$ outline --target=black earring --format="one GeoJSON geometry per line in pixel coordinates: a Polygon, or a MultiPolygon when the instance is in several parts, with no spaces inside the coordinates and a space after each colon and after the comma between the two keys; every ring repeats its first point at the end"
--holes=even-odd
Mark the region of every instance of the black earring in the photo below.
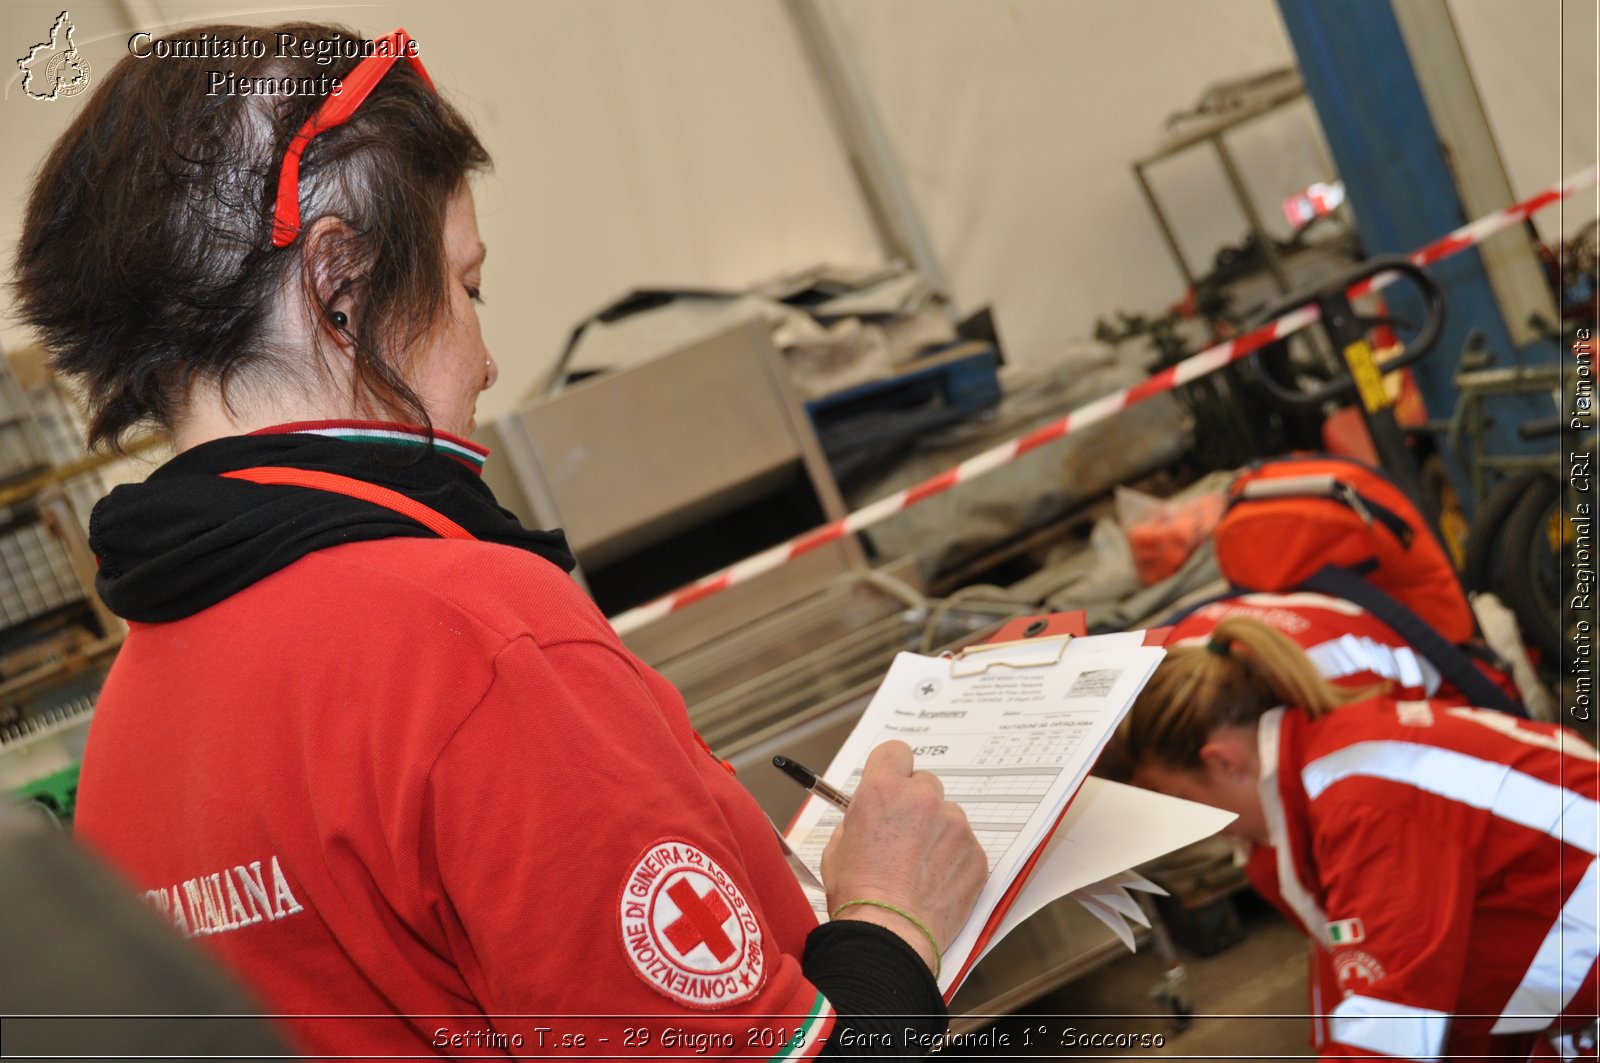
{"type": "Polygon", "coordinates": [[[329,316],[331,322],[336,329],[343,330],[348,326],[348,317],[344,312],[335,310],[329,316]]]}

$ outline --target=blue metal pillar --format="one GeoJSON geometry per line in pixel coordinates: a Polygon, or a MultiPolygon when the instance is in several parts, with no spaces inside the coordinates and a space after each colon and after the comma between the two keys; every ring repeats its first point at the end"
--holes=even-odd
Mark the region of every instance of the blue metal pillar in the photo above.
{"type": "MultiPolygon", "coordinates": [[[[1361,239],[1369,255],[1411,252],[1468,222],[1390,0],[1277,0],[1302,73],[1348,195],[1361,239]]],[[[1457,254],[1430,267],[1445,293],[1448,320],[1437,350],[1413,368],[1432,419],[1443,420],[1454,408],[1457,394],[1452,380],[1462,350],[1473,331],[1482,333],[1499,366],[1552,364],[1561,356],[1556,344],[1540,341],[1515,349],[1476,249],[1457,254]]],[[[1483,443],[1487,451],[1498,454],[1537,452],[1541,447],[1518,438],[1516,425],[1556,414],[1552,400],[1542,394],[1498,397],[1488,406],[1493,419],[1483,443]]],[[[1397,317],[1416,320],[1421,303],[1408,292],[1388,299],[1397,317]]],[[[1440,441],[1462,502],[1472,504],[1461,467],[1440,441]]]]}

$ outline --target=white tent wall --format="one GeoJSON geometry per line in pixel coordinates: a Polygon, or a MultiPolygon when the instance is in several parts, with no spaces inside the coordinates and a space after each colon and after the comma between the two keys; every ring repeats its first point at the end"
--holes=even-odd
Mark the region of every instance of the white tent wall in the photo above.
{"type": "MultiPolygon", "coordinates": [[[[963,310],[992,302],[1009,358],[1021,364],[1053,357],[1091,335],[1096,318],[1117,309],[1156,313],[1183,296],[1183,281],[1139,192],[1129,164],[1159,146],[1168,115],[1190,108],[1210,84],[1294,64],[1291,50],[1273,0],[1143,0],[1133,4],[1094,0],[1016,0],[978,4],[962,0],[826,0],[830,12],[843,24],[875,97],[952,290],[963,310]]],[[[1289,229],[1277,205],[1286,194],[1333,176],[1310,105],[1300,101],[1230,135],[1229,143],[1269,228],[1285,236],[1289,229]]],[[[1206,272],[1216,248],[1244,237],[1246,221],[1231,203],[1215,154],[1203,146],[1153,167],[1151,178],[1193,269],[1206,272]]]]}
{"type": "MultiPolygon", "coordinates": [[[[818,262],[864,263],[882,258],[872,225],[782,0],[418,0],[266,11],[246,0],[84,0],[69,9],[97,81],[126,53],[127,33],[169,21],[272,21],[300,17],[343,22],[369,35],[406,25],[441,87],[477,122],[497,166],[478,186],[479,219],[490,248],[483,319],[503,380],[479,405],[486,417],[507,411],[547,372],[575,322],[634,286],[736,286],[818,262]]],[[[1158,144],[1166,116],[1192,105],[1207,85],[1294,62],[1274,2],[1262,0],[821,0],[857,57],[959,307],[994,303],[1010,355],[1020,363],[1048,359],[1089,335],[1096,317],[1117,309],[1156,312],[1182,295],[1182,282],[1137,191],[1128,163],[1158,144]]],[[[1519,195],[1543,186],[1560,171],[1594,160],[1593,8],[1586,0],[1452,0],[1459,27],[1519,195]],[[1560,60],[1563,19],[1567,37],[1566,82],[1560,60]]],[[[1332,172],[1309,104],[1299,103],[1237,132],[1230,141],[1268,222],[1284,230],[1277,199],[1332,172]]],[[[1196,268],[1245,232],[1214,159],[1203,149],[1157,166],[1152,176],[1196,268]]],[[[44,103],[23,98],[13,68],[0,109],[8,149],[0,160],[0,241],[9,265],[31,176],[54,139],[89,96],[44,103]]],[[[11,2],[0,25],[10,57],[47,35],[60,4],[11,2]]],[[[32,339],[17,323],[7,294],[0,295],[0,341],[11,347],[32,339]]]]}
{"type": "MultiPolygon", "coordinates": [[[[1450,0],[1450,8],[1516,199],[1529,197],[1566,175],[1595,164],[1600,155],[1597,139],[1597,66],[1600,62],[1600,41],[1597,37],[1597,7],[1593,0],[1539,0],[1529,3],[1511,3],[1504,0],[1450,0]]],[[[1564,209],[1544,211],[1533,222],[1545,242],[1558,241],[1595,217],[1596,192],[1576,196],[1564,209]]]]}
{"type": "MultiPolygon", "coordinates": [[[[993,302],[1009,355],[1019,363],[1048,358],[1090,336],[1096,318],[1117,309],[1157,313],[1183,295],[1183,283],[1130,173],[1130,162],[1159,145],[1166,116],[1192,106],[1208,85],[1296,62],[1274,0],[1010,0],[979,4],[963,0],[820,0],[845,29],[878,104],[939,259],[963,310],[993,302]]],[[[1532,194],[1595,160],[1595,11],[1592,0],[1451,0],[1452,10],[1518,197],[1532,194]]],[[[1300,102],[1230,133],[1228,142],[1269,230],[1281,236],[1289,231],[1278,205],[1284,196],[1335,174],[1309,102],[1300,102]]],[[[1156,165],[1149,173],[1192,268],[1204,273],[1219,246],[1238,243],[1246,231],[1212,151],[1203,146],[1156,165]]],[[[1553,210],[1539,220],[1546,239],[1560,231],[1553,210]]],[[[1594,217],[1592,207],[1571,212],[1579,221],[1594,217]]]]}

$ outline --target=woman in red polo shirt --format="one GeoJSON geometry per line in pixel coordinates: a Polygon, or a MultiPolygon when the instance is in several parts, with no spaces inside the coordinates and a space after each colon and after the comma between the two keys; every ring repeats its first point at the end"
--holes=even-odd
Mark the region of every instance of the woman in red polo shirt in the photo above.
{"type": "Polygon", "coordinates": [[[131,629],[100,700],[83,765],[78,827],[182,933],[201,939],[266,1000],[306,1051],[320,1055],[684,1053],[805,1057],[836,1043],[835,1030],[941,1031],[947,1021],[932,970],[969,912],[986,864],[962,813],[898,743],[876,752],[824,865],[835,920],[818,927],[763,813],[693,732],[677,691],[633,657],[573,581],[562,536],[521,527],[478,478],[485,452],[470,441],[476,398],[497,376],[477,322],[485,252],[467,179],[490,161],[470,126],[436,89],[403,30],[369,42],[335,26],[190,28],[114,68],[43,164],[28,207],[16,276],[22,314],[88,395],[92,442],[112,445],[140,422],[168,431],[178,455],[140,484],[115,489],[92,514],[101,595],[131,629]],[[204,65],[169,57],[211,47],[204,65]]]}

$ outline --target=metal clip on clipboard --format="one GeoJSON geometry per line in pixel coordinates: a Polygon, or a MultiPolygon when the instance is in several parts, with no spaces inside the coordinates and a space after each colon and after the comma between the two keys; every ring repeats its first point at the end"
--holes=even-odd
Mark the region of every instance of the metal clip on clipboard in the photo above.
{"type": "Polygon", "coordinates": [[[964,678],[984,674],[992,666],[1019,668],[1050,666],[1059,663],[1071,638],[1087,634],[1084,611],[1075,610],[1067,612],[1014,618],[994,633],[991,641],[965,647],[951,655],[951,678],[964,678]]]}
{"type": "Polygon", "coordinates": [[[1058,664],[1074,636],[1069,633],[1053,636],[977,644],[963,648],[952,655],[950,662],[950,674],[953,679],[967,678],[985,673],[994,666],[1016,669],[1051,666],[1058,664]]]}

